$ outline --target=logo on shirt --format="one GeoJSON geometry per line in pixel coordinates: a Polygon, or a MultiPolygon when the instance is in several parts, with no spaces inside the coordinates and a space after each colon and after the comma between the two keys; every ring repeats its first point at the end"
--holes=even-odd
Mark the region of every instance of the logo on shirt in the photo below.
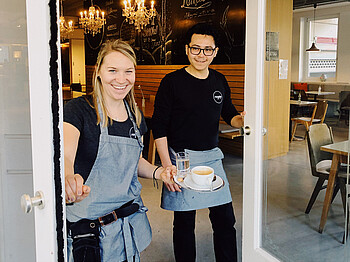
{"type": "Polygon", "coordinates": [[[132,138],[137,139],[137,137],[135,133],[134,127],[131,127],[129,131],[129,137],[132,138]]]}
{"type": "Polygon", "coordinates": [[[223,96],[221,92],[220,91],[216,91],[213,93],[213,98],[214,100],[217,104],[221,104],[223,100],[223,96]]]}

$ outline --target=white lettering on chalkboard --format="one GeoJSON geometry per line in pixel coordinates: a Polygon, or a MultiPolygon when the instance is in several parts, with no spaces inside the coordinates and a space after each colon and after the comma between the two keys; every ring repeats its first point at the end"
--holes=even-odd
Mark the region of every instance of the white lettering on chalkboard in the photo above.
{"type": "Polygon", "coordinates": [[[182,3],[181,8],[190,9],[195,9],[206,8],[210,6],[211,6],[212,2],[211,1],[203,0],[183,0],[183,5],[182,3]]]}

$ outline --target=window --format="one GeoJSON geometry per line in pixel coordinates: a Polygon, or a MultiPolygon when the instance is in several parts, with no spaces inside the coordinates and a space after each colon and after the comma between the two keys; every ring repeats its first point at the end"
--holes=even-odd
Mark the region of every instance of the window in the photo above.
{"type": "Polygon", "coordinates": [[[313,19],[309,19],[306,24],[307,24],[308,30],[305,31],[309,33],[307,39],[308,39],[307,48],[311,46],[314,41],[316,46],[321,51],[317,52],[306,52],[307,63],[306,78],[309,79],[316,79],[316,77],[318,81],[323,73],[328,78],[336,79],[337,49],[338,21],[338,18],[334,18],[320,19],[316,19],[314,22],[313,19]]]}

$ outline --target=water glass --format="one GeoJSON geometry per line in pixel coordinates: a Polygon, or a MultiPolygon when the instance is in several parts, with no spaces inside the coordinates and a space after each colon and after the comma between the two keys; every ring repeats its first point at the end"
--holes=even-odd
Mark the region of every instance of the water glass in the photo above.
{"type": "Polygon", "coordinates": [[[177,153],[176,154],[176,161],[177,175],[180,177],[185,177],[188,173],[190,168],[189,157],[188,153],[186,152],[179,152],[177,153]]]}

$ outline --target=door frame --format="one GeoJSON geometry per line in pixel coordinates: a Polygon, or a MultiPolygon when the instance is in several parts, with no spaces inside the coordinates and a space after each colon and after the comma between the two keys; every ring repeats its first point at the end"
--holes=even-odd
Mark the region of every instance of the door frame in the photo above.
{"type": "Polygon", "coordinates": [[[245,54],[245,84],[244,93],[245,100],[244,102],[246,114],[245,119],[245,124],[251,128],[251,134],[244,137],[243,177],[243,199],[242,232],[242,261],[280,261],[262,248],[263,182],[263,107],[265,40],[266,0],[247,0],[246,5],[246,31],[245,54]]]}
{"type": "MultiPolygon", "coordinates": [[[[34,191],[42,190],[45,196],[46,206],[43,210],[35,209],[35,216],[36,225],[36,233],[37,261],[57,261],[55,192],[53,176],[54,169],[53,164],[53,142],[51,99],[41,99],[45,97],[51,97],[49,70],[48,62],[50,58],[48,43],[50,36],[50,28],[48,0],[33,1],[27,0],[27,21],[30,89],[32,124],[33,168],[33,174],[39,174],[39,178],[34,178],[34,191]],[[48,214],[49,219],[42,220],[42,213],[48,214]],[[46,174],[46,170],[52,170],[51,174],[46,174]],[[51,183],[52,187],[47,187],[47,183],[51,183]]],[[[246,7],[246,37],[245,108],[248,113],[245,118],[246,125],[250,126],[252,130],[251,135],[244,138],[243,205],[243,224],[242,233],[243,237],[242,254],[243,261],[279,261],[270,254],[261,248],[263,183],[262,147],[263,111],[264,55],[266,4],[266,0],[247,0],[246,7]]],[[[60,114],[62,117],[62,98],[60,104],[60,114]]],[[[61,161],[61,170],[63,170],[63,161],[61,161]]],[[[60,132],[62,135],[62,129],[60,125],[60,132]]]]}
{"type": "MultiPolygon", "coordinates": [[[[56,222],[56,198],[55,193],[56,189],[54,177],[56,167],[54,165],[55,152],[54,143],[54,134],[52,100],[52,85],[50,75],[50,65],[49,63],[51,58],[49,42],[51,38],[50,17],[50,8],[49,4],[50,0],[38,0],[36,1],[26,0],[27,28],[29,81],[31,122],[32,146],[33,180],[33,194],[40,189],[44,193],[45,203],[45,208],[41,209],[35,208],[36,261],[41,262],[51,262],[58,261],[58,253],[62,252],[57,249],[57,233],[56,228],[58,224],[64,223],[65,212],[64,203],[64,195],[63,156],[63,143],[61,138],[60,145],[61,149],[60,164],[62,189],[63,221],[56,222]]],[[[59,129],[60,137],[63,138],[62,125],[62,95],[59,91],[59,129]]],[[[58,234],[65,236],[65,227],[63,226],[63,231],[58,234]]],[[[56,0],[56,16],[58,13],[58,0],[56,0]]],[[[58,59],[58,75],[60,72],[60,59],[58,59]]],[[[57,37],[58,55],[60,55],[59,42],[57,37]]],[[[61,91],[61,81],[59,84],[61,91]]]]}

